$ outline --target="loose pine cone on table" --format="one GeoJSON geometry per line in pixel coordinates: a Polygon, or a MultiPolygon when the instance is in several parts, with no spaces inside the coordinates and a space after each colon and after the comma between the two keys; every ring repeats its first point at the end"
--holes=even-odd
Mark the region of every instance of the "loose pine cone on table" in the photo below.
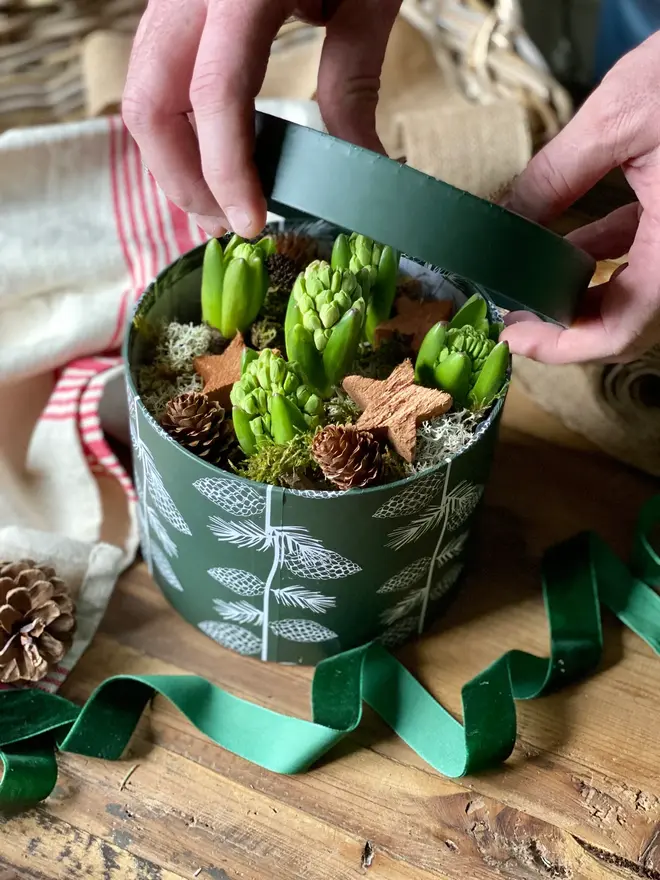
{"type": "Polygon", "coordinates": [[[0,682],[38,681],[44,678],[52,667],[61,660],[71,645],[75,628],[75,609],[66,584],[56,576],[52,567],[36,564],[29,559],[15,562],[0,562],[0,682]]]}
{"type": "Polygon", "coordinates": [[[210,400],[207,395],[199,392],[185,392],[169,401],[161,422],[166,431],[183,446],[193,453],[210,463],[216,464],[225,460],[235,446],[235,437],[231,421],[225,418],[225,410],[219,403],[210,400]]]}
{"type": "Polygon", "coordinates": [[[345,490],[366,486],[376,481],[382,473],[382,458],[379,444],[371,432],[360,430],[351,425],[330,425],[317,432],[312,444],[312,453],[326,478],[340,489],[345,490]]]}

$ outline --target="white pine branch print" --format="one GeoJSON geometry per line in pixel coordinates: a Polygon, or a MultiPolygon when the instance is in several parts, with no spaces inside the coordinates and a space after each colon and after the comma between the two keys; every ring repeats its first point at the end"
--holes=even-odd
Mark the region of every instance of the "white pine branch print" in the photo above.
{"type": "Polygon", "coordinates": [[[462,481],[452,490],[447,499],[447,504],[449,508],[449,513],[448,526],[450,530],[454,531],[466,521],[476,508],[482,496],[484,490],[484,486],[472,484],[466,481],[462,481]]]}
{"type": "Polygon", "coordinates": [[[428,532],[438,527],[441,523],[446,510],[445,505],[436,505],[429,507],[424,514],[412,520],[407,526],[403,526],[393,530],[389,536],[389,540],[386,546],[392,549],[397,550],[412,542],[416,541],[428,532]]]}
{"type": "Polygon", "coordinates": [[[327,596],[319,592],[308,590],[299,586],[290,586],[273,590],[271,594],[275,597],[276,601],[286,607],[294,607],[308,610],[318,614],[323,614],[329,609],[335,607],[336,603],[335,597],[327,596]]]}
{"type": "Polygon", "coordinates": [[[318,551],[325,552],[322,542],[310,535],[306,528],[294,526],[281,526],[271,528],[272,534],[277,535],[282,545],[285,552],[303,552],[318,551]]]}
{"type": "Polygon", "coordinates": [[[224,620],[231,621],[240,624],[250,624],[260,626],[263,621],[263,612],[245,600],[241,600],[236,602],[226,602],[222,600],[214,600],[214,606],[220,617],[224,620]]]}
{"type": "Polygon", "coordinates": [[[390,608],[386,609],[381,615],[381,621],[385,626],[389,626],[402,618],[406,617],[423,602],[425,592],[424,588],[415,591],[390,608]]]}
{"type": "Polygon", "coordinates": [[[274,535],[264,532],[261,527],[250,521],[240,522],[226,521],[216,516],[210,516],[209,528],[213,535],[220,541],[227,542],[243,548],[254,548],[263,552],[274,544],[274,535]]]}
{"type": "Polygon", "coordinates": [[[469,530],[451,538],[439,552],[435,562],[438,567],[442,567],[459,555],[466,543],[469,536],[469,530]]]}
{"type": "Polygon", "coordinates": [[[447,569],[443,576],[437,582],[431,590],[429,597],[431,601],[436,601],[441,598],[453,588],[458,580],[464,567],[461,563],[457,563],[447,569]]]}

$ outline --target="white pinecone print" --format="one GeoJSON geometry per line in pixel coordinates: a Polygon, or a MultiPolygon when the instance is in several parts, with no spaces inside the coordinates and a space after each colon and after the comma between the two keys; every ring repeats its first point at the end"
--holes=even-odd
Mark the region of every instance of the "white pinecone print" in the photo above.
{"type": "Polygon", "coordinates": [[[414,586],[421,578],[427,575],[431,561],[431,557],[422,557],[404,568],[395,575],[387,580],[377,591],[380,594],[404,591],[410,587],[414,586]]]}
{"type": "Polygon", "coordinates": [[[191,532],[187,524],[181,515],[165,487],[162,479],[151,459],[146,459],[145,463],[147,482],[148,488],[157,510],[159,514],[165,518],[175,529],[183,534],[191,535],[191,532]]]}
{"type": "Polygon", "coordinates": [[[259,654],[261,649],[261,640],[248,630],[239,625],[214,621],[204,621],[199,624],[199,629],[222,646],[245,656],[251,656],[259,654]]]}
{"type": "Polygon", "coordinates": [[[457,563],[449,568],[438,580],[431,590],[429,597],[431,601],[437,601],[450,591],[456,584],[463,570],[463,563],[457,563]]]}
{"type": "Polygon", "coordinates": [[[378,509],[373,516],[377,518],[391,518],[414,514],[428,505],[435,496],[442,491],[445,478],[443,474],[430,476],[417,480],[413,485],[394,496],[378,509]]]}
{"type": "Polygon", "coordinates": [[[152,562],[158,569],[163,577],[171,588],[179,592],[183,592],[183,588],[169,561],[160,546],[152,539],[151,544],[151,554],[152,562]]]}
{"type": "Polygon", "coordinates": [[[178,557],[178,549],[175,543],[168,533],[165,527],[158,517],[155,511],[149,506],[147,506],[147,512],[149,523],[152,529],[160,542],[163,549],[170,557],[178,557]]]}
{"type": "Polygon", "coordinates": [[[232,515],[243,517],[262,514],[266,506],[266,500],[258,491],[237,481],[223,478],[203,478],[194,482],[194,487],[207,499],[232,515]]]}
{"type": "Polygon", "coordinates": [[[277,621],[270,624],[271,631],[277,635],[290,641],[301,643],[312,643],[328,641],[337,638],[337,635],[331,630],[314,621],[301,619],[290,619],[277,621]]]}
{"type": "Polygon", "coordinates": [[[265,588],[265,583],[258,577],[244,570],[218,567],[208,570],[208,574],[222,585],[239,595],[244,596],[258,596],[263,595],[265,588]]]}
{"type": "Polygon", "coordinates": [[[307,551],[303,549],[288,553],[285,557],[285,564],[289,571],[296,576],[312,580],[323,580],[338,579],[350,576],[361,571],[361,567],[332,550],[315,550],[307,551]]]}
{"type": "Polygon", "coordinates": [[[383,646],[389,649],[393,649],[404,643],[417,628],[418,624],[418,618],[416,614],[399,620],[382,634],[378,640],[383,646]]]}

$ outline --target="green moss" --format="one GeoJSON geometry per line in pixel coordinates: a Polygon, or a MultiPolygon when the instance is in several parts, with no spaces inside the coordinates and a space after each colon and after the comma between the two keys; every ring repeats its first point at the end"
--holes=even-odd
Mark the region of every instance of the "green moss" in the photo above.
{"type": "Polygon", "coordinates": [[[365,342],[360,345],[358,356],[353,368],[354,373],[370,378],[382,380],[387,378],[398,365],[409,358],[414,362],[415,354],[407,338],[395,333],[392,337],[385,340],[376,348],[365,342]]]}
{"type": "Polygon", "coordinates": [[[277,348],[283,352],[285,348],[284,331],[284,321],[290,293],[286,290],[275,288],[269,288],[259,318],[252,326],[250,333],[251,344],[258,350],[271,347],[277,348]]]}
{"type": "Polygon", "coordinates": [[[328,400],[326,404],[326,412],[328,424],[354,424],[358,419],[361,413],[360,409],[354,401],[342,389],[337,388],[333,397],[328,400]]]}
{"type": "Polygon", "coordinates": [[[393,448],[387,447],[384,451],[382,456],[383,464],[383,476],[382,483],[394,482],[405,478],[409,476],[414,472],[413,467],[406,462],[393,448]]]}
{"type": "Polygon", "coordinates": [[[321,471],[312,456],[311,449],[312,434],[299,434],[287,444],[281,445],[272,444],[264,446],[255,454],[247,458],[235,469],[238,474],[254,481],[288,488],[309,489],[326,488],[321,471]]]}

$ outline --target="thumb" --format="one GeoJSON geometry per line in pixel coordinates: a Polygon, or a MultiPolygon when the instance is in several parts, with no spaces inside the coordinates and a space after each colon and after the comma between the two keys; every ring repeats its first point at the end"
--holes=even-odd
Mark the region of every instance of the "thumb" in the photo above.
{"type": "Polygon", "coordinates": [[[606,79],[592,94],[565,128],[534,157],[500,202],[502,206],[531,220],[545,224],[561,214],[583,196],[608,173],[629,158],[630,139],[624,125],[616,119],[622,115],[618,93],[606,79]]]}
{"type": "Polygon", "coordinates": [[[375,117],[380,83],[380,76],[389,37],[402,0],[344,0],[327,24],[319,71],[317,95],[322,117],[330,134],[372,150],[383,153],[383,147],[376,133],[375,117]]]}

